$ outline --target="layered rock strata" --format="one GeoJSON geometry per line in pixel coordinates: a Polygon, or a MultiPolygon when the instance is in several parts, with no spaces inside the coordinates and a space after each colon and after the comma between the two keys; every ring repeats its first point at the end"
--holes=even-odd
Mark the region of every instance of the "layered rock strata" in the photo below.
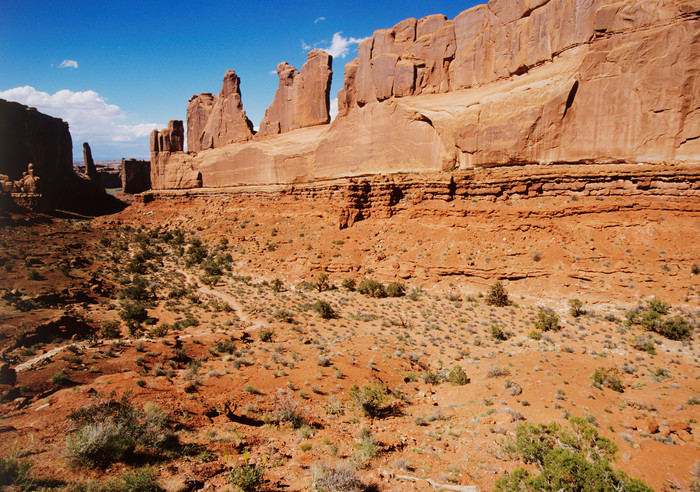
{"type": "MultiPolygon", "coordinates": [[[[338,94],[340,114],[332,124],[267,137],[264,145],[256,141],[239,143],[195,155],[174,155],[163,163],[163,178],[152,181],[156,189],[191,182],[180,177],[201,171],[202,186],[301,182],[306,180],[402,171],[430,171],[531,164],[579,163],[584,164],[633,163],[676,164],[700,162],[700,0],[626,0],[493,0],[468,10],[449,20],[441,15],[404,20],[392,28],[380,30],[359,45],[358,58],[346,66],[343,89],[338,94]]],[[[275,117],[268,120],[275,132],[275,117]]]]}
{"type": "Polygon", "coordinates": [[[210,148],[219,147],[233,143],[249,140],[253,134],[253,124],[246,116],[242,106],[240,86],[240,79],[233,70],[228,70],[224,76],[222,88],[219,94],[204,93],[191,97],[187,109],[187,151],[196,152],[210,148]]]}
{"type": "Polygon", "coordinates": [[[332,56],[320,50],[311,50],[307,56],[307,61],[302,67],[301,72],[285,62],[281,63],[276,67],[279,78],[279,85],[273,103],[266,111],[265,116],[260,125],[258,135],[266,135],[283,133],[291,130],[330,123],[330,89],[332,77],[332,56]]]}

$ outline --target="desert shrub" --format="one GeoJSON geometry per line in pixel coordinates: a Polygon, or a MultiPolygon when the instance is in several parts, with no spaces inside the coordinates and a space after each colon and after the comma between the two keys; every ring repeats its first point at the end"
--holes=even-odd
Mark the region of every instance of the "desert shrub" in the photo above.
{"type": "Polygon", "coordinates": [[[428,370],[423,376],[423,381],[427,384],[436,385],[440,383],[445,381],[445,376],[441,372],[437,371],[428,370]]]}
{"type": "Polygon", "coordinates": [[[357,440],[355,441],[356,451],[351,458],[358,468],[366,465],[367,461],[376,457],[378,453],[378,444],[372,435],[370,429],[364,427],[360,432],[357,440]]]}
{"type": "Polygon", "coordinates": [[[342,287],[349,291],[354,291],[356,287],[356,281],[353,277],[348,277],[343,280],[341,284],[342,287]]]}
{"type": "Polygon", "coordinates": [[[270,284],[271,290],[276,293],[281,292],[283,289],[283,283],[279,278],[275,278],[270,284]]]}
{"type": "Polygon", "coordinates": [[[619,376],[617,369],[613,368],[598,367],[592,376],[593,382],[599,386],[604,386],[621,393],[624,392],[624,385],[619,376]]]}
{"type": "Polygon", "coordinates": [[[634,348],[638,350],[647,352],[650,354],[656,354],[655,344],[652,337],[645,335],[639,335],[632,340],[631,345],[634,348]]]}
{"type": "Polygon", "coordinates": [[[390,399],[387,387],[379,384],[374,383],[361,386],[353,385],[349,391],[350,399],[356,407],[360,409],[363,414],[369,417],[379,417],[384,411],[386,405],[390,399]]]}
{"type": "Polygon", "coordinates": [[[18,490],[28,490],[32,483],[32,480],[29,474],[29,471],[32,466],[32,462],[26,459],[22,460],[15,457],[0,457],[0,486],[19,486],[18,490]],[[28,489],[23,489],[25,485],[28,489]]]}
{"type": "Polygon", "coordinates": [[[85,482],[71,484],[66,490],[69,492],[160,492],[164,490],[157,482],[155,471],[152,468],[146,467],[132,471],[128,471],[118,478],[111,478],[105,481],[100,481],[92,480],[85,482]]]}
{"type": "Polygon", "coordinates": [[[259,339],[263,342],[271,342],[274,338],[275,333],[274,329],[268,328],[265,328],[261,329],[258,335],[259,339]]]}
{"type": "Polygon", "coordinates": [[[364,295],[371,297],[378,298],[382,298],[387,296],[385,288],[383,284],[375,280],[368,278],[364,278],[357,287],[357,291],[364,295]]]}
{"type": "Polygon", "coordinates": [[[134,458],[140,454],[157,454],[173,448],[177,445],[177,436],[166,427],[166,415],[155,405],[146,405],[142,411],[130,404],[128,393],[118,400],[114,399],[113,395],[106,399],[72,412],[68,417],[79,427],[66,439],[69,456],[78,464],[93,466],[103,466],[116,461],[124,461],[134,458]]]}
{"type": "Polygon", "coordinates": [[[497,281],[489,287],[489,290],[486,297],[486,302],[487,304],[499,307],[503,307],[507,306],[511,304],[508,294],[505,288],[501,282],[497,281]]]}
{"type": "Polygon", "coordinates": [[[518,468],[495,482],[495,490],[511,492],[530,490],[547,491],[572,490],[593,490],[607,492],[619,491],[634,492],[652,492],[651,488],[638,479],[628,477],[624,472],[614,470],[611,463],[618,449],[612,441],[599,435],[596,429],[581,417],[571,417],[569,421],[571,430],[565,429],[555,423],[534,425],[530,424],[521,424],[517,427],[515,440],[509,439],[503,442],[502,446],[505,451],[522,459],[526,463],[533,463],[537,468],[540,474],[535,474],[523,468],[518,468]]]}
{"type": "Polygon", "coordinates": [[[318,278],[314,285],[316,289],[320,292],[322,292],[331,288],[328,275],[325,273],[321,273],[318,277],[318,278]]]}
{"type": "Polygon", "coordinates": [[[321,318],[326,319],[332,319],[338,317],[335,311],[332,307],[327,301],[322,300],[318,300],[313,304],[313,309],[321,318]]]}
{"type": "Polygon", "coordinates": [[[244,454],[244,464],[237,466],[231,471],[229,478],[230,483],[235,487],[235,490],[243,492],[250,492],[259,490],[264,478],[264,467],[265,463],[259,464],[250,461],[247,449],[244,454]]]}
{"type": "Polygon", "coordinates": [[[29,269],[26,278],[28,280],[42,280],[43,278],[39,272],[35,270],[31,269],[29,269]]]}
{"type": "Polygon", "coordinates": [[[405,295],[406,288],[403,284],[395,282],[390,282],[386,288],[386,292],[387,296],[392,297],[401,297],[405,295]]]}
{"type": "Polygon", "coordinates": [[[186,251],[185,262],[186,266],[190,267],[196,264],[201,264],[206,259],[208,255],[208,251],[206,247],[202,245],[201,241],[197,238],[190,239],[190,244],[186,251]]]}
{"type": "Polygon", "coordinates": [[[118,322],[113,320],[109,321],[102,322],[102,327],[99,333],[100,338],[108,339],[121,338],[121,330],[118,322]]]}
{"type": "Polygon", "coordinates": [[[53,374],[50,379],[52,383],[60,385],[66,385],[70,384],[70,376],[66,373],[65,369],[61,369],[53,374]]]}
{"type": "Polygon", "coordinates": [[[500,324],[496,322],[492,322],[489,330],[491,335],[495,340],[500,341],[506,341],[509,337],[508,333],[506,332],[500,324]]]}
{"type": "Polygon", "coordinates": [[[574,317],[578,317],[583,315],[587,312],[585,311],[583,302],[577,298],[575,298],[568,301],[570,308],[570,314],[574,317]]]}
{"type": "Polygon", "coordinates": [[[538,341],[541,340],[542,336],[541,332],[536,330],[532,330],[528,335],[528,336],[530,339],[538,341]]]}
{"type": "Polygon", "coordinates": [[[461,366],[455,366],[449,373],[447,378],[449,382],[455,385],[464,385],[469,383],[470,379],[465,372],[461,366]]]}
{"type": "Polygon", "coordinates": [[[134,275],[130,284],[122,289],[119,294],[120,299],[142,300],[141,301],[147,300],[152,297],[152,293],[148,288],[148,283],[144,277],[140,275],[134,275]]]}
{"type": "Polygon", "coordinates": [[[291,423],[294,429],[301,427],[305,422],[303,410],[300,407],[299,401],[293,398],[289,392],[283,391],[279,391],[275,398],[275,411],[274,413],[275,419],[278,423],[285,422],[291,423]]]}
{"type": "Polygon", "coordinates": [[[560,329],[560,318],[553,309],[540,307],[537,316],[535,323],[536,329],[543,331],[555,331],[560,329]]]}
{"type": "Polygon", "coordinates": [[[145,306],[141,303],[137,301],[129,301],[127,300],[122,302],[122,308],[119,312],[119,316],[125,321],[130,328],[134,325],[140,324],[148,318],[148,313],[145,306]]]}
{"type": "Polygon", "coordinates": [[[313,467],[311,487],[318,492],[360,492],[366,490],[368,487],[356,474],[354,470],[348,465],[342,465],[335,467],[331,467],[324,465],[318,465],[313,467]]]}
{"type": "Polygon", "coordinates": [[[691,337],[694,329],[684,316],[678,315],[674,317],[667,316],[670,310],[670,306],[661,300],[656,299],[652,299],[647,302],[646,307],[638,306],[626,313],[627,326],[640,325],[646,330],[655,332],[667,338],[674,340],[683,340],[691,337]]]}
{"type": "Polygon", "coordinates": [[[277,310],[273,315],[274,317],[282,322],[284,322],[292,324],[296,322],[295,318],[294,317],[294,313],[284,310],[277,310]]]}

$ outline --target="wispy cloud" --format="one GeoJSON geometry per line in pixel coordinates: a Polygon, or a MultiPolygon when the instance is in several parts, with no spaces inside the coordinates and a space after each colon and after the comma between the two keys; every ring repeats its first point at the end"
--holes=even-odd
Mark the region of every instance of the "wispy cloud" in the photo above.
{"type": "Polygon", "coordinates": [[[308,51],[312,49],[313,49],[313,47],[305,42],[303,39],[301,42],[303,50],[308,51]]]}
{"type": "Polygon", "coordinates": [[[326,20],[326,18],[322,16],[318,17],[318,18],[314,20],[314,24],[316,24],[318,23],[326,20]]]}
{"type": "Polygon", "coordinates": [[[128,143],[138,144],[139,148],[143,145],[144,153],[148,150],[147,138],[153,129],[165,126],[157,123],[142,123],[131,125],[121,123],[127,116],[119,106],[107,103],[97,92],[91,90],[74,92],[66,89],[51,94],[37,90],[30,86],[23,86],[0,92],[0,98],[17,102],[30,106],[35,107],[40,111],[68,122],[74,142],[89,141],[93,148],[102,144],[108,145],[128,143]]]}
{"type": "Polygon", "coordinates": [[[342,36],[341,32],[336,32],[332,38],[330,46],[326,47],[322,47],[318,48],[327,52],[335,58],[345,58],[349,52],[351,47],[360,43],[367,38],[360,38],[346,37],[342,36]]]}
{"type": "Polygon", "coordinates": [[[58,68],[68,68],[77,69],[78,67],[78,62],[74,60],[64,59],[58,66],[58,68]]]}

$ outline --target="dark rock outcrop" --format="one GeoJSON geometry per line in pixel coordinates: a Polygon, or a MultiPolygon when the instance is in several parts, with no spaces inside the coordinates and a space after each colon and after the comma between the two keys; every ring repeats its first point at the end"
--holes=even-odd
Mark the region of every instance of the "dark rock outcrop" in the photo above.
{"type": "Polygon", "coordinates": [[[330,91],[332,76],[332,56],[320,50],[311,50],[307,56],[307,61],[303,66],[301,72],[285,62],[281,63],[276,67],[279,78],[279,85],[272,104],[266,111],[265,116],[260,125],[259,135],[278,134],[301,128],[330,123],[330,91]]]}
{"type": "Polygon", "coordinates": [[[121,184],[123,193],[130,194],[140,193],[151,189],[151,164],[149,160],[126,159],[122,158],[121,165],[121,184]]]}
{"type": "Polygon", "coordinates": [[[92,156],[91,149],[88,142],[83,142],[83,152],[85,168],[85,173],[92,183],[93,182],[96,188],[97,189],[103,192],[105,191],[101,178],[100,174],[97,169],[92,156]]]}

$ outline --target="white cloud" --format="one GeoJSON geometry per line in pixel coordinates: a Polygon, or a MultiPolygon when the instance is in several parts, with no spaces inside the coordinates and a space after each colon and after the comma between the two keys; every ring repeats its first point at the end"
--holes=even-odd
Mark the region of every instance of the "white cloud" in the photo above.
{"type": "Polygon", "coordinates": [[[318,18],[314,20],[314,24],[318,24],[316,23],[324,21],[327,19],[325,17],[321,16],[319,17],[318,18]]]}
{"type": "Polygon", "coordinates": [[[331,118],[331,120],[334,120],[338,113],[338,99],[337,97],[333,99],[330,102],[329,114],[331,118]]]}
{"type": "Polygon", "coordinates": [[[77,69],[78,65],[77,61],[73,60],[65,59],[58,65],[58,68],[70,68],[77,69]]]}
{"type": "Polygon", "coordinates": [[[341,32],[337,32],[333,35],[330,47],[320,48],[336,58],[345,58],[349,51],[351,46],[358,44],[368,38],[354,38],[350,37],[348,38],[341,35],[341,32]]]}
{"type": "Polygon", "coordinates": [[[148,152],[148,137],[153,129],[166,126],[155,123],[144,123],[129,125],[121,123],[127,117],[119,106],[107,103],[99,94],[91,90],[79,92],[75,92],[65,89],[52,94],[40,91],[30,86],[23,86],[0,92],[0,98],[17,102],[37,108],[41,112],[52,116],[61,118],[69,124],[71,135],[75,144],[79,144],[84,141],[89,142],[94,149],[102,145],[117,149],[116,143],[126,143],[137,144],[144,147],[143,154],[148,152]]]}
{"type": "Polygon", "coordinates": [[[301,42],[302,44],[302,49],[306,51],[313,49],[311,48],[313,47],[309,45],[302,40],[301,42]]]}

